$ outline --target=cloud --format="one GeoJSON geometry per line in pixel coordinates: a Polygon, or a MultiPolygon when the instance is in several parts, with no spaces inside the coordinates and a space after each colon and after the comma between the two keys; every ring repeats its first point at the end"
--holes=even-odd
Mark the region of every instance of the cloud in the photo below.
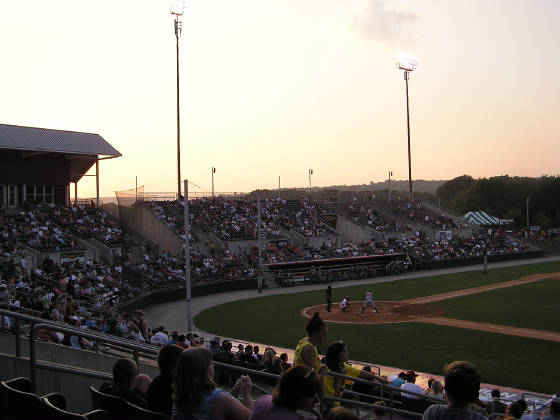
{"type": "Polygon", "coordinates": [[[351,24],[353,28],[364,36],[373,39],[391,43],[403,41],[409,41],[412,37],[414,25],[417,19],[416,14],[387,9],[384,2],[380,0],[364,0],[362,7],[354,12],[351,18],[351,24]]]}

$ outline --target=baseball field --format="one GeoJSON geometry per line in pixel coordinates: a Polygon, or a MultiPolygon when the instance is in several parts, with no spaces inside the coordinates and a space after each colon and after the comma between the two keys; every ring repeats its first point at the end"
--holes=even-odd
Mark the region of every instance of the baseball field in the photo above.
{"type": "MultiPolygon", "coordinates": [[[[329,322],[329,336],[327,344],[336,340],[343,340],[349,345],[350,359],[441,375],[442,365],[455,360],[468,360],[480,366],[484,382],[550,394],[559,392],[560,372],[556,366],[560,353],[560,319],[558,312],[560,297],[560,262],[546,263],[495,269],[485,275],[479,271],[407,279],[391,282],[345,287],[343,283],[333,283],[333,295],[335,302],[348,295],[354,307],[348,314],[341,314],[335,304],[332,314],[337,318],[346,317],[342,322],[329,322]],[[361,301],[366,288],[371,288],[381,312],[379,316],[370,311],[360,318],[361,301]],[[402,311],[408,312],[409,318],[400,318],[402,311]]],[[[218,335],[291,348],[304,336],[306,319],[302,314],[306,308],[325,304],[325,290],[261,297],[233,302],[207,309],[194,318],[197,327],[218,335]]],[[[325,307],[318,306],[323,316],[325,307]]]]}

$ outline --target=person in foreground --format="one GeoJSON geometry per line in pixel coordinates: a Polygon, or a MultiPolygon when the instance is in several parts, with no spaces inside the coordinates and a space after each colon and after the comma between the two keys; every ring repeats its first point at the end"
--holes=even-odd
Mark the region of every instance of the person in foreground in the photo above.
{"type": "Polygon", "coordinates": [[[466,361],[456,361],[444,367],[445,391],[449,405],[432,405],[426,410],[422,418],[424,420],[483,420],[488,418],[481,413],[471,408],[470,404],[476,400],[479,396],[481,377],[479,370],[474,364],[466,361]]]}
{"type": "MultiPolygon", "coordinates": [[[[377,383],[387,384],[387,379],[379,376],[367,371],[358,369],[348,363],[349,357],[349,351],[347,345],[341,340],[330,344],[326,352],[325,362],[329,371],[344,375],[376,382],[377,383]]],[[[331,375],[326,375],[323,380],[323,391],[324,395],[332,397],[342,398],[347,381],[340,377],[336,377],[331,375]]],[[[339,402],[333,402],[332,406],[339,406],[339,402]]]]}
{"type": "Polygon", "coordinates": [[[251,397],[252,383],[249,377],[243,377],[237,380],[230,393],[241,396],[241,402],[230,394],[216,387],[213,380],[214,368],[210,351],[206,348],[198,347],[185,349],[179,358],[176,368],[175,380],[173,386],[173,400],[174,404],[172,418],[176,420],[197,418],[201,420],[214,419],[219,420],[223,419],[242,420],[248,419],[253,406],[253,402],[251,397]]]}
{"type": "Polygon", "coordinates": [[[320,376],[320,380],[322,381],[322,376],[326,373],[327,369],[321,362],[317,347],[325,343],[328,332],[328,328],[324,321],[320,317],[318,312],[315,312],[306,325],[306,331],[308,335],[300,340],[297,344],[294,355],[294,364],[301,364],[305,365],[309,368],[314,370],[314,372],[320,376]]]}
{"type": "Polygon", "coordinates": [[[315,404],[319,402],[319,396],[321,392],[321,383],[317,375],[310,369],[303,365],[297,365],[288,369],[282,376],[272,395],[266,395],[258,399],[255,404],[250,418],[256,420],[294,420],[304,418],[297,413],[297,409],[309,412],[313,410],[315,404]]]}

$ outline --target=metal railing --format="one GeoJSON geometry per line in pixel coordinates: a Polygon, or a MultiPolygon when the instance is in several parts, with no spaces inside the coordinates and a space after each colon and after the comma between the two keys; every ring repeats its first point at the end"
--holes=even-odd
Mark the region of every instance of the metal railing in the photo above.
{"type": "MultiPolygon", "coordinates": [[[[16,357],[21,358],[22,322],[27,322],[32,324],[29,334],[29,367],[31,386],[31,391],[35,392],[37,381],[37,369],[41,369],[104,380],[112,380],[111,374],[91,370],[76,366],[69,366],[64,364],[37,360],[36,342],[38,330],[44,330],[60,332],[73,336],[94,340],[98,343],[110,344],[112,349],[131,352],[134,359],[138,365],[139,357],[154,359],[161,347],[140,343],[127,339],[116,337],[103,333],[60,324],[23,314],[0,309],[0,316],[6,316],[14,319],[14,328],[16,344],[16,357]]],[[[414,418],[421,418],[421,414],[394,407],[401,403],[394,397],[401,394],[401,389],[377,382],[328,371],[328,375],[342,378],[350,381],[376,387],[379,393],[365,394],[350,390],[344,391],[349,395],[355,396],[359,400],[352,400],[327,396],[322,396],[322,403],[329,401],[338,401],[355,407],[366,408],[370,410],[374,408],[371,403],[359,401],[360,397],[374,398],[379,401],[384,401],[389,405],[385,407],[374,407],[377,410],[389,412],[414,418]]],[[[241,366],[216,361],[214,363],[218,370],[227,370],[271,380],[278,381],[280,375],[256,370],[241,366]]],[[[444,403],[440,400],[422,394],[406,391],[406,393],[434,403],[444,403]]],[[[270,391],[254,383],[255,389],[267,395],[270,391]]]]}

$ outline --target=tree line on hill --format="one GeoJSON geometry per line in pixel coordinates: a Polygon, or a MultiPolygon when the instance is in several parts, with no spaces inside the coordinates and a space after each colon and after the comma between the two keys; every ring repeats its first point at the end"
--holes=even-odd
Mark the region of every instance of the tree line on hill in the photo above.
{"type": "Polygon", "coordinates": [[[493,216],[505,219],[513,219],[519,228],[527,225],[527,202],[529,202],[529,221],[532,226],[538,225],[544,229],[560,227],[560,176],[543,176],[538,178],[501,176],[486,178],[475,179],[468,175],[462,175],[446,182],[437,188],[437,195],[442,201],[442,205],[457,214],[464,214],[470,211],[477,211],[482,210],[493,216]]]}

